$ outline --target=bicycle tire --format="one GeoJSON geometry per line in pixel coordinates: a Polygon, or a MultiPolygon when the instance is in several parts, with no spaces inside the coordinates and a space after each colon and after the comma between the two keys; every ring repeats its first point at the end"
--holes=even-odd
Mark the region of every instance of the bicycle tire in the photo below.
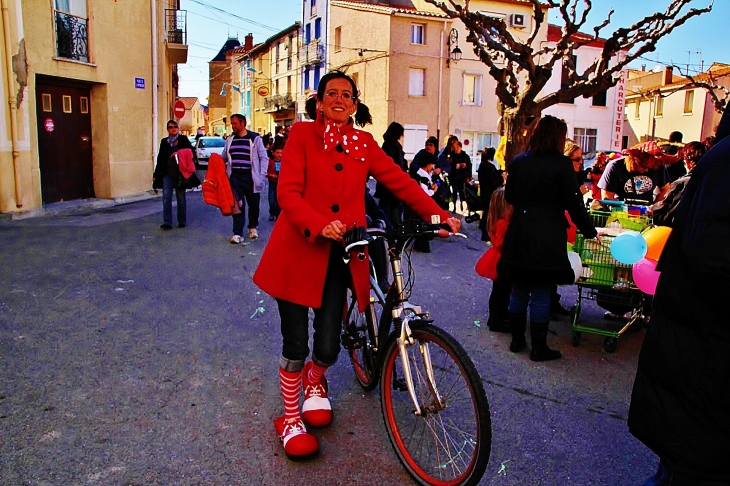
{"type": "Polygon", "coordinates": [[[348,290],[348,309],[346,317],[346,332],[350,332],[354,339],[353,346],[348,348],[348,355],[354,370],[356,379],[361,387],[367,391],[375,389],[379,381],[379,373],[375,364],[375,358],[372,347],[375,341],[373,330],[376,323],[372,322],[372,312],[376,312],[376,317],[379,318],[376,308],[380,307],[377,299],[372,299],[369,307],[363,312],[359,311],[355,294],[348,290]]]}
{"type": "Polygon", "coordinates": [[[458,486],[476,485],[482,477],[489,462],[492,432],[489,406],[483,384],[473,363],[461,345],[446,332],[434,326],[414,322],[410,324],[413,339],[419,344],[408,347],[415,390],[423,412],[422,416],[415,415],[409,393],[401,381],[402,361],[397,343],[398,332],[391,333],[386,345],[381,380],[381,403],[385,426],[397,456],[411,476],[421,485],[458,486]],[[427,382],[420,347],[427,344],[431,358],[436,386],[446,406],[438,410],[428,407],[435,402],[426,400],[433,396],[427,382]]]}

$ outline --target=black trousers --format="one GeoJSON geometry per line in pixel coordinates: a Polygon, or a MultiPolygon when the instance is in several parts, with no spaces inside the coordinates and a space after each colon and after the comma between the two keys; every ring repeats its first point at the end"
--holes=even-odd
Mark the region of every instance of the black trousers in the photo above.
{"type": "MultiPolygon", "coordinates": [[[[350,280],[349,269],[342,259],[343,249],[339,243],[333,242],[329,257],[328,265],[320,308],[315,308],[313,326],[314,330],[312,360],[319,366],[329,367],[336,362],[340,349],[340,339],[347,287],[350,280]]],[[[303,368],[306,359],[309,355],[309,307],[276,298],[281,320],[281,331],[283,344],[281,366],[288,371],[297,371],[303,368]]]]}
{"type": "Polygon", "coordinates": [[[231,172],[230,181],[231,187],[236,196],[237,200],[242,201],[241,213],[232,215],[233,223],[233,234],[243,236],[243,230],[245,222],[244,212],[248,204],[248,228],[257,228],[259,223],[260,205],[260,194],[254,192],[254,186],[252,176],[250,171],[237,171],[235,170],[231,172]]]}

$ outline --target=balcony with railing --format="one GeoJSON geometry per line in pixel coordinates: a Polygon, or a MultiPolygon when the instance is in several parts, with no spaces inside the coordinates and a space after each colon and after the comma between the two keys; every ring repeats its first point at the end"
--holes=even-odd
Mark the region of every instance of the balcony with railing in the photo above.
{"type": "Polygon", "coordinates": [[[315,39],[308,44],[301,46],[299,50],[299,61],[300,65],[306,65],[317,64],[323,61],[325,56],[324,51],[324,46],[320,39],[315,39]]]}
{"type": "Polygon", "coordinates": [[[55,11],[55,22],[57,53],[57,57],[85,62],[89,62],[88,53],[88,19],[80,17],[60,11],[55,11]]]}
{"type": "Polygon", "coordinates": [[[283,94],[275,95],[264,98],[264,112],[271,113],[286,110],[293,110],[295,104],[293,99],[291,93],[287,93],[283,94]]]}
{"type": "Polygon", "coordinates": [[[183,64],[187,62],[188,49],[187,42],[187,11],[175,9],[165,9],[165,31],[168,57],[170,64],[183,64]]]}

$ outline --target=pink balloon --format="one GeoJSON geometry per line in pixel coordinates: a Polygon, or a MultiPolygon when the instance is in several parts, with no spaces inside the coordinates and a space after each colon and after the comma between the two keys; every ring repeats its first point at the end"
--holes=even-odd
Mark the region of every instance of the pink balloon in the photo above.
{"type": "Polygon", "coordinates": [[[633,278],[636,285],[642,292],[650,295],[654,295],[660,274],[656,269],[657,262],[648,258],[644,258],[633,265],[633,278]]]}

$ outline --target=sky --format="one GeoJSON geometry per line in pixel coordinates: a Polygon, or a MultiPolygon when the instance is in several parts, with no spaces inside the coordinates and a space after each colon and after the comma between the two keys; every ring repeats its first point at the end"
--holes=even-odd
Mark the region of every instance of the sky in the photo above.
{"type": "MultiPolygon", "coordinates": [[[[263,41],[302,18],[302,0],[181,0],[181,9],[187,10],[188,36],[188,63],[178,66],[180,78],[180,96],[199,97],[201,104],[207,104],[208,86],[208,63],[218,52],[229,36],[237,37],[243,45],[245,35],[252,32],[255,44],[263,41]]],[[[650,70],[658,64],[675,64],[682,67],[682,72],[688,66],[691,74],[698,72],[702,64],[706,70],[714,61],[730,64],[730,50],[726,47],[724,30],[730,22],[730,0],[715,0],[712,12],[693,18],[659,41],[656,50],[630,66],[638,69],[642,63],[650,70]]],[[[592,0],[593,8],[582,31],[592,34],[592,28],[604,21],[611,7],[615,10],[609,25],[601,31],[602,37],[608,37],[616,28],[629,26],[645,16],[666,9],[672,0],[592,0]]],[[[692,0],[688,8],[704,8],[713,0],[692,0]]],[[[549,12],[549,21],[554,24],[561,25],[559,13],[549,12]]]]}

